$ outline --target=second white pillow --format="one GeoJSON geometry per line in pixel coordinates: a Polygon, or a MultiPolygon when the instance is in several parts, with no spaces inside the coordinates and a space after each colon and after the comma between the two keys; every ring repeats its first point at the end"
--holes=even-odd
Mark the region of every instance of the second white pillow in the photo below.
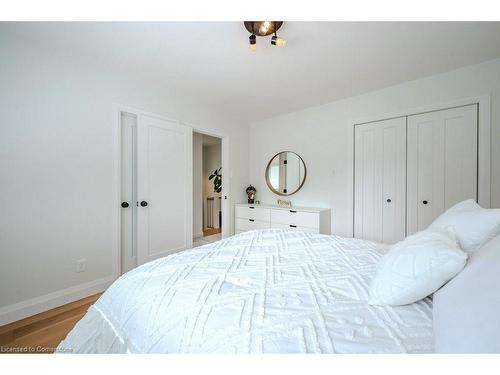
{"type": "Polygon", "coordinates": [[[479,206],[472,198],[458,203],[453,206],[440,215],[429,227],[433,229],[442,228],[453,228],[456,234],[458,242],[464,251],[471,253],[496,236],[500,233],[500,209],[485,209],[479,206]]]}
{"type": "Polygon", "coordinates": [[[369,304],[376,305],[403,305],[415,302],[433,293],[462,270],[466,263],[467,254],[461,250],[452,231],[445,229],[429,229],[417,233],[394,245],[381,261],[370,287],[370,295],[369,304]]]}

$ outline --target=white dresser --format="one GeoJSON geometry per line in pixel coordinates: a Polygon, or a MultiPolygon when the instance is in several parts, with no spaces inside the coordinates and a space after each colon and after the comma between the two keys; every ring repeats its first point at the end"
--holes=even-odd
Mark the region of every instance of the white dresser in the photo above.
{"type": "Polygon", "coordinates": [[[330,209],[303,207],[296,207],[286,208],[273,205],[255,204],[237,204],[235,207],[235,234],[251,230],[271,228],[283,228],[300,230],[314,233],[331,234],[331,218],[330,209]]]}

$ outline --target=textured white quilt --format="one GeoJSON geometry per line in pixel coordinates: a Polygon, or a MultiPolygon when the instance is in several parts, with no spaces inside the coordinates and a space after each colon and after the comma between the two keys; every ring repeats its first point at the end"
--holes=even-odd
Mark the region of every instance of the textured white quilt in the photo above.
{"type": "Polygon", "coordinates": [[[367,241],[292,231],[272,229],[243,233],[218,242],[179,253],[148,263],[125,274],[114,283],[89,310],[58,348],[75,352],[208,353],[216,352],[233,353],[301,353],[432,352],[432,301],[428,299],[407,306],[391,307],[376,307],[367,304],[369,284],[373,276],[377,262],[388,249],[384,246],[367,241]]]}

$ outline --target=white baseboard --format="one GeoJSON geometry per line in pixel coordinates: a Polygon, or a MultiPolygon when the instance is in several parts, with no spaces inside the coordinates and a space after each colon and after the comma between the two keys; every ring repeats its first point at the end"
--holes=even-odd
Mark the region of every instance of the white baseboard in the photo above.
{"type": "Polygon", "coordinates": [[[43,312],[94,294],[102,292],[108,288],[115,279],[111,276],[89,282],[61,290],[6,306],[0,308],[0,326],[43,312]]]}

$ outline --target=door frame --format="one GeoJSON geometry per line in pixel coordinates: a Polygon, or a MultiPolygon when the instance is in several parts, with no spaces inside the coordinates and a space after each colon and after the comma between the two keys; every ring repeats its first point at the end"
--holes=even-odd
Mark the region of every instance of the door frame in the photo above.
{"type": "MultiPolygon", "coordinates": [[[[196,125],[192,125],[185,123],[185,125],[190,126],[194,132],[205,135],[216,137],[221,139],[221,164],[223,179],[221,197],[222,226],[221,235],[222,239],[230,236],[229,228],[230,224],[229,210],[230,208],[229,202],[230,190],[230,172],[229,145],[230,139],[228,135],[222,132],[216,130],[203,127],[196,125]]],[[[192,219],[191,221],[191,228],[192,226],[192,219]]]]}
{"type": "Polygon", "coordinates": [[[383,113],[376,115],[353,118],[348,122],[348,137],[347,141],[348,149],[348,187],[350,203],[348,218],[349,216],[351,224],[350,237],[354,236],[354,185],[355,167],[354,158],[355,126],[357,125],[400,117],[409,116],[475,104],[478,105],[478,158],[477,162],[478,166],[478,185],[477,190],[478,198],[478,202],[483,208],[491,208],[491,143],[490,139],[491,129],[491,94],[484,94],[450,101],[441,103],[409,108],[387,113],[383,113]]]}
{"type": "MultiPolygon", "coordinates": [[[[122,275],[121,264],[121,154],[121,113],[125,112],[133,114],[137,116],[142,115],[154,117],[169,121],[178,123],[191,128],[191,136],[193,131],[222,138],[222,144],[221,155],[223,171],[229,171],[230,166],[229,161],[229,149],[230,139],[226,134],[216,130],[199,126],[194,126],[188,123],[170,118],[159,114],[146,111],[133,107],[116,103],[112,103],[112,130],[112,198],[110,207],[112,216],[111,261],[113,278],[116,279],[122,275]]],[[[222,199],[221,207],[223,219],[222,238],[230,236],[229,227],[230,223],[229,212],[229,178],[226,178],[226,183],[223,183],[222,196],[227,199],[222,199]]],[[[192,241],[193,237],[192,232],[193,227],[192,208],[192,169],[188,171],[189,187],[187,207],[186,228],[188,248],[192,247],[192,241]]],[[[188,160],[192,160],[192,136],[188,144],[188,160]]]]}

